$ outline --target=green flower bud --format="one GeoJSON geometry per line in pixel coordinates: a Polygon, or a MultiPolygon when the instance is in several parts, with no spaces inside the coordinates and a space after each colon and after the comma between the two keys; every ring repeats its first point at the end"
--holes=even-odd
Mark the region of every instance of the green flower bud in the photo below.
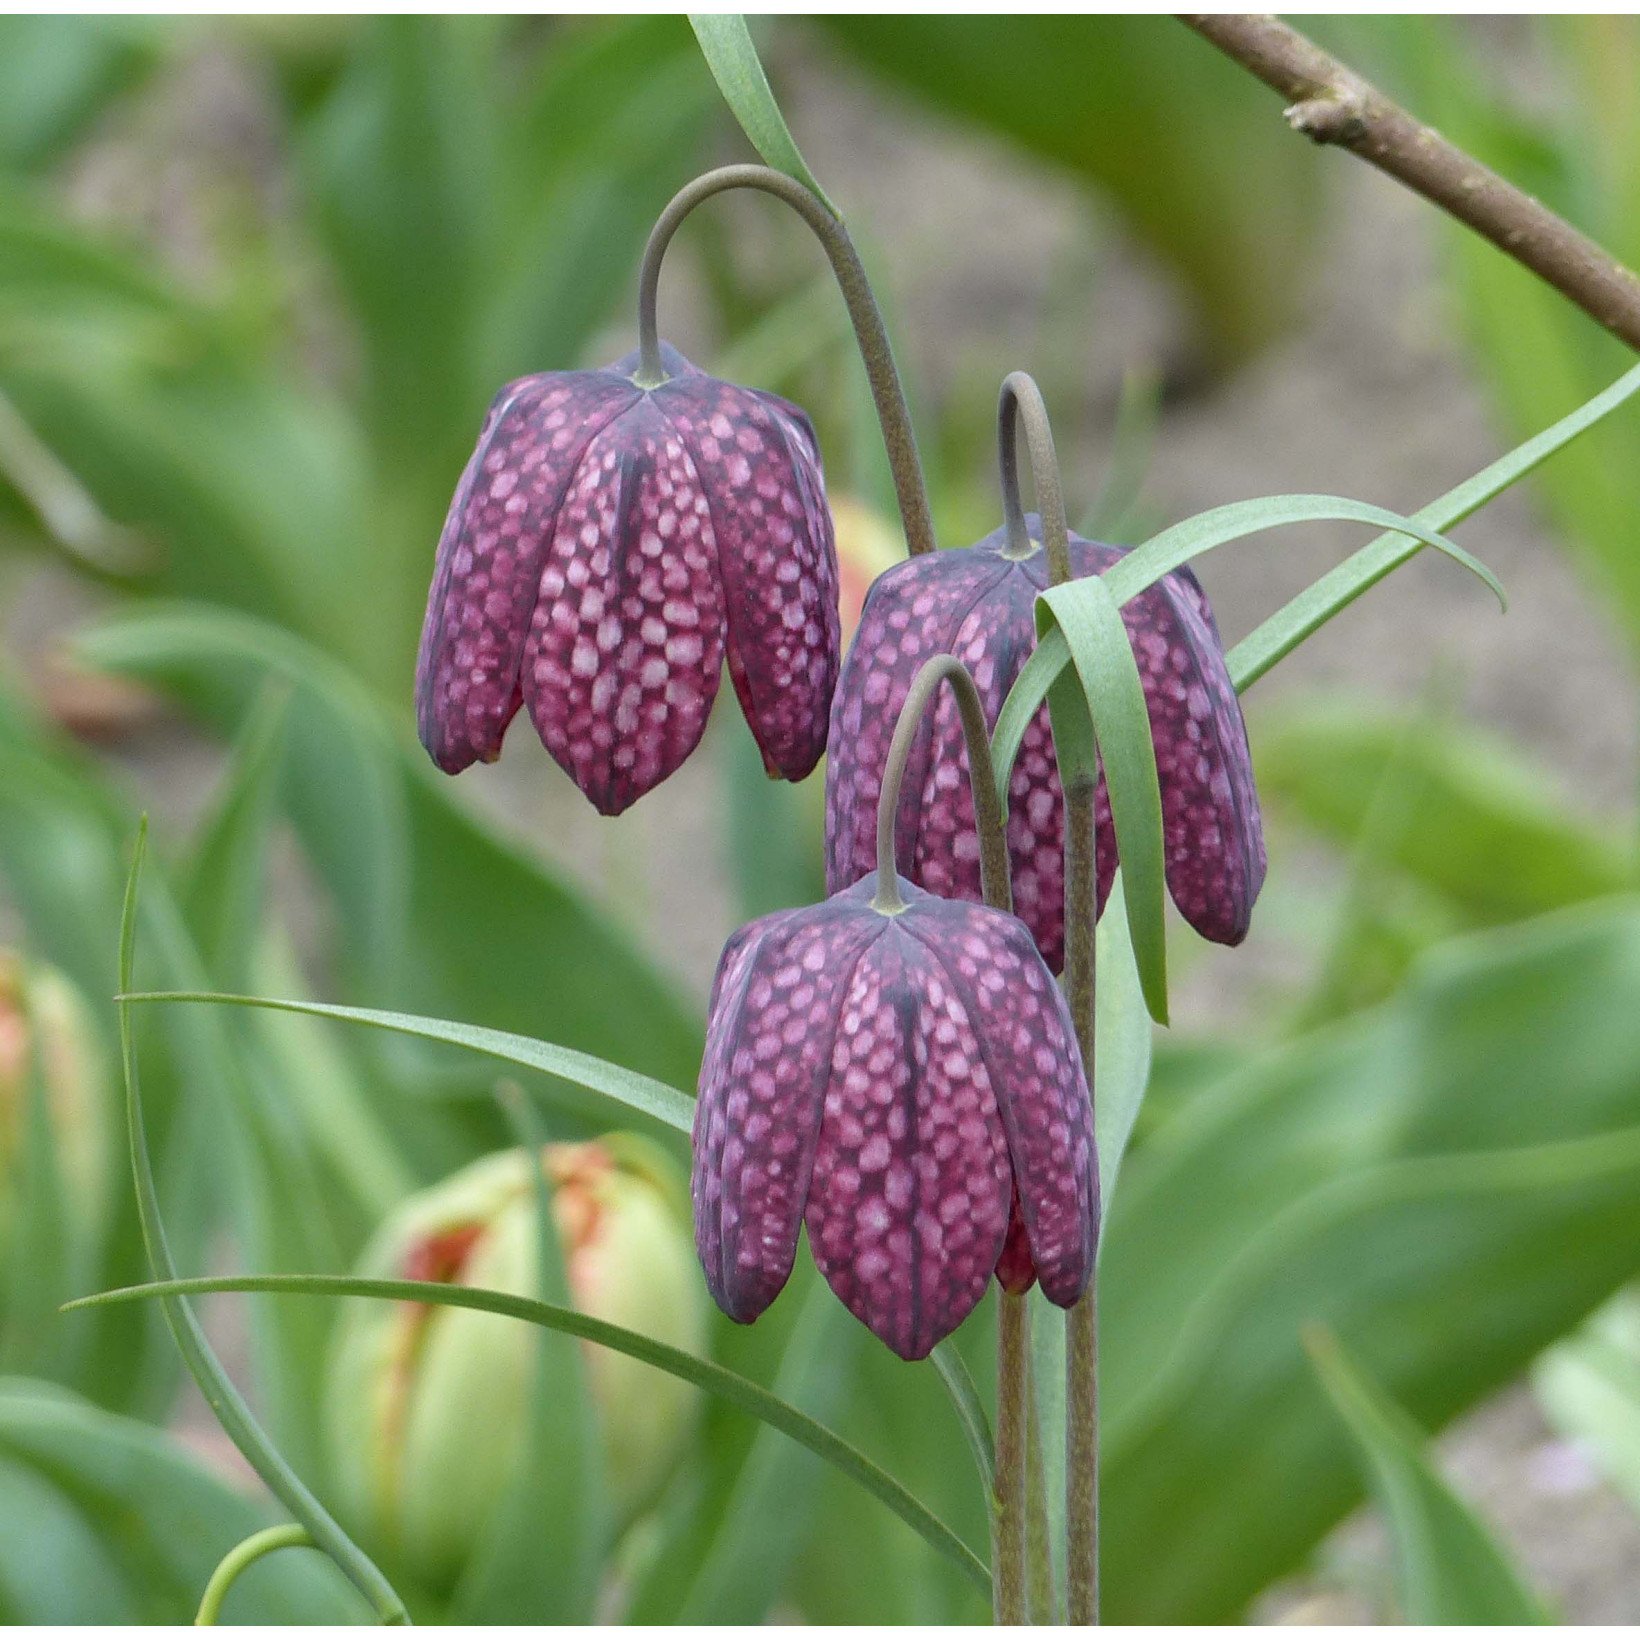
{"type": "Polygon", "coordinates": [[[30,1213],[51,1213],[51,1223],[41,1231],[65,1240],[72,1264],[78,1267],[101,1243],[108,1219],[112,1181],[112,1089],[106,1060],[86,1002],[61,972],[0,949],[0,1249],[12,1248],[30,1213]]]}
{"type": "MultiPolygon", "coordinates": [[[[510,1318],[431,1305],[353,1302],[346,1307],[332,1368],[327,1411],[332,1460],[343,1506],[367,1538],[436,1591],[452,1588],[517,1471],[533,1385],[536,1330],[510,1318]]],[[[667,1158],[643,1142],[621,1134],[589,1143],[548,1145],[542,1155],[571,1298],[580,1311],[694,1353],[704,1348],[707,1314],[688,1229],[687,1200],[667,1158]]],[[[383,1225],[362,1259],[361,1274],[456,1283],[538,1296],[534,1195],[524,1152],[515,1150],[483,1158],[400,1206],[383,1225]]],[[[692,1433],[699,1395],[691,1385],[624,1355],[588,1344],[582,1357],[602,1436],[612,1506],[623,1528],[656,1500],[692,1433]]]]}

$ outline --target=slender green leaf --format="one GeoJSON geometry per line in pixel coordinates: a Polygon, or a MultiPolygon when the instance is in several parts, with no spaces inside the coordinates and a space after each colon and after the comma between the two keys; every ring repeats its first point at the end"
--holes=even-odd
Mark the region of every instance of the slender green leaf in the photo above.
{"type": "MultiPolygon", "coordinates": [[[[1167,1021],[1164,852],[1160,790],[1142,681],[1118,603],[1101,576],[1048,589],[1038,601],[1039,628],[1059,633],[1075,666],[1103,768],[1126,885],[1124,901],[1132,948],[1146,1005],[1159,1024],[1167,1021]]],[[[999,765],[998,790],[1007,792],[1007,775],[999,765]]],[[[1064,714],[1056,712],[1055,733],[1057,746],[1064,714]]]]}
{"type": "Polygon", "coordinates": [[[694,1101],[675,1088],[578,1051],[518,1035],[455,1022],[385,1011],[322,1003],[197,992],[150,992],[126,994],[123,1001],[210,1003],[262,1008],[360,1024],[477,1051],[570,1082],[680,1132],[690,1132],[693,1122],[694,1101]]]}
{"type": "MultiPolygon", "coordinates": [[[[727,1490],[713,1501],[708,1530],[690,1558],[688,1577],[673,1606],[676,1621],[720,1624],[766,1620],[811,1527],[824,1467],[810,1451],[796,1447],[766,1424],[757,1430],[727,1490]]],[[[845,1406],[854,1381],[850,1368],[863,1343],[823,1281],[811,1282],[780,1361],[773,1392],[781,1400],[828,1422],[845,1406]]]]}
{"type": "Polygon", "coordinates": [[[1114,1621],[1233,1621],[1260,1589],[1295,1565],[1359,1498],[1342,1437],[1298,1343],[1310,1320],[1372,1343],[1374,1368],[1390,1395],[1434,1429],[1507,1383],[1635,1274],[1633,1227],[1640,1218],[1640,1114],[1633,1068],[1640,1058],[1640,898],[1595,902],[1428,952],[1392,1002],[1293,1042],[1237,1055],[1226,1072],[1166,1111],[1125,1164],[1100,1256],[1106,1613],[1114,1621]]]}
{"type": "Polygon", "coordinates": [[[764,162],[802,184],[835,216],[840,215],[807,167],[775,99],[743,15],[735,14],[690,14],[690,22],[710,70],[732,113],[764,162]]]}
{"type": "Polygon", "coordinates": [[[1404,1621],[1415,1625],[1482,1624],[1540,1624],[1552,1621],[1517,1569],[1469,1506],[1450,1489],[1426,1451],[1424,1435],[1413,1420],[1377,1386],[1328,1329],[1316,1326],[1305,1336],[1308,1353],[1333,1406],[1352,1434],[1392,1536],[1404,1621]]]}
{"type": "MultiPolygon", "coordinates": [[[[169,1296],[161,1304],[180,1353],[199,1388],[227,1434],[271,1491],[296,1517],[366,1599],[384,1623],[408,1622],[403,1603],[374,1564],[364,1555],[280,1455],[246,1405],[212,1349],[189,1305],[169,1296]]],[[[162,1279],[175,1279],[176,1271],[163,1223],[146,1142],[129,1003],[121,1003],[119,1010],[121,1055],[125,1076],[130,1147],[143,1235],[154,1274],[162,1279]]],[[[119,974],[121,994],[130,993],[137,927],[138,888],[146,843],[146,824],[140,828],[127,885],[121,929],[119,974]]]]}
{"type": "MultiPolygon", "coordinates": [[[[514,1482],[499,1499],[456,1593],[451,1618],[465,1624],[591,1622],[612,1527],[603,1475],[600,1418],[590,1398],[583,1345],[567,1334],[541,1328],[537,1337],[532,1389],[514,1482]]],[[[542,1156],[546,1138],[534,1107],[515,1087],[502,1094],[525,1155],[536,1160],[530,1171],[536,1211],[536,1297],[561,1309],[572,1307],[542,1156]]]]}
{"type": "MultiPolygon", "coordinates": [[[[1479,576],[1504,604],[1502,585],[1484,565],[1432,528],[1379,507],[1338,497],[1310,495],[1281,495],[1222,505],[1170,526],[1122,558],[1099,577],[1121,606],[1171,571],[1214,548],[1240,541],[1271,528],[1321,521],[1356,522],[1394,528],[1425,545],[1432,545],[1479,576]]],[[[1047,633],[1016,680],[998,716],[992,744],[1000,784],[1007,782],[1027,728],[1057,675],[1070,660],[1063,634],[1047,633]]]]}
{"type": "Polygon", "coordinates": [[[1149,1082],[1152,1054],[1152,1029],[1131,944],[1125,910],[1123,872],[1118,872],[1096,931],[1096,1061],[1095,1118],[1101,1201],[1101,1222],[1108,1215],[1115,1193],[1118,1173],[1134,1129],[1149,1082]]]}
{"type": "Polygon", "coordinates": [[[759,1386],[715,1364],[639,1334],[570,1309],[508,1293],[444,1283],[314,1275],[165,1279],[140,1286],[107,1292],[76,1301],[76,1307],[154,1298],[169,1304],[185,1295],[213,1292],[276,1293],[365,1298],[446,1305],[502,1315],[558,1330],[623,1353],[681,1378],[775,1428],[812,1451],[878,1499],[944,1557],[955,1564],[979,1586],[990,1588],[983,1561],[905,1488],[833,1432],[759,1386]]]}
{"type": "MultiPolygon", "coordinates": [[[[0,1622],[58,1624],[81,1619],[121,1624],[186,1624],[216,1563],[239,1540],[269,1523],[269,1511],[193,1456],[176,1437],[147,1423],[105,1412],[53,1383],[7,1377],[0,1390],[0,1622]]],[[[317,1557],[290,1557],[247,1575],[229,1603],[229,1619],[279,1625],[370,1621],[369,1610],[328,1560],[317,1557]]]]}
{"type": "Polygon", "coordinates": [[[993,1489],[995,1468],[994,1440],[988,1416],[971,1373],[961,1355],[950,1340],[943,1340],[931,1353],[929,1358],[945,1388],[968,1443],[983,1485],[988,1493],[993,1489]]]}
{"type": "MultiPolygon", "coordinates": [[[[1403,531],[1382,535],[1318,579],[1234,647],[1227,658],[1237,691],[1245,691],[1294,648],[1392,571],[1421,551],[1425,542],[1403,531]]],[[[1581,406],[1412,516],[1427,529],[1443,531],[1454,527],[1640,392],[1640,366],[1636,366],[1581,406]]]]}

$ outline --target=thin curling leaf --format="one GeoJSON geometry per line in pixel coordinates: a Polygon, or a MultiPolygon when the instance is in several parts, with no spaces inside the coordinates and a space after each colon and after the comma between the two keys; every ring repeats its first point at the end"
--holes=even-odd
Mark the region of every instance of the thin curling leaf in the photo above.
{"type": "MultiPolygon", "coordinates": [[[[1297,595],[1238,644],[1227,658],[1237,691],[1242,693],[1303,641],[1396,568],[1416,555],[1425,544],[1422,540],[1399,532],[1380,536],[1297,595]]],[[[1414,521],[1437,531],[1454,527],[1640,392],[1640,366],[1635,367],[1586,403],[1413,515],[1414,521]]]]}
{"type": "Polygon", "coordinates": [[[756,151],[769,166],[786,174],[807,188],[835,218],[841,215],[807,167],[775,99],[743,14],[689,14],[689,20],[708,67],[728,106],[756,151]]]}
{"type": "Polygon", "coordinates": [[[974,1551],[909,1491],[841,1437],[755,1383],[712,1362],[574,1310],[500,1291],[434,1282],[314,1275],[240,1276],[242,1277],[169,1279],[89,1296],[65,1308],[77,1308],[149,1298],[170,1302],[187,1295],[233,1292],[370,1298],[418,1304],[438,1304],[507,1316],[568,1334],[627,1355],[687,1381],[773,1427],[817,1455],[882,1502],[941,1556],[953,1563],[980,1588],[989,1591],[990,1575],[974,1551]]]}
{"type": "Polygon", "coordinates": [[[1305,1344],[1322,1386],[1356,1442],[1377,1501],[1386,1518],[1393,1540],[1403,1621],[1419,1625],[1545,1625],[1553,1620],[1479,1518],[1449,1487],[1426,1453],[1424,1436],[1412,1419],[1367,1376],[1328,1329],[1315,1325],[1306,1332],[1305,1344]]]}
{"type": "MultiPolygon", "coordinates": [[[[1430,526],[1379,507],[1331,496],[1285,495],[1232,503],[1203,512],[1164,530],[1114,564],[1103,576],[1120,605],[1128,602],[1160,578],[1206,552],[1276,527],[1313,522],[1360,522],[1392,530],[1423,545],[1433,546],[1478,575],[1504,604],[1503,587],[1484,565],[1430,526]]],[[[1049,631],[1020,674],[999,715],[992,745],[999,785],[1007,782],[1029,724],[1069,659],[1062,634],[1049,631]]],[[[1240,674],[1232,665],[1232,675],[1241,688],[1240,674]]]]}
{"type": "MultiPolygon", "coordinates": [[[[1048,589],[1038,603],[1039,629],[1059,632],[1074,663],[1103,766],[1125,884],[1124,902],[1132,947],[1147,1008],[1157,1023],[1167,1024],[1165,925],[1165,858],[1161,796],[1156,757],[1143,683],[1118,603],[1103,577],[1091,577],[1048,589]]],[[[1060,707],[1050,693],[1058,741],[1060,707]]]]}
{"type": "Polygon", "coordinates": [[[671,1086],[582,1052],[520,1035],[461,1023],[387,1011],[313,1002],[201,992],[135,992],[122,994],[121,1002],[175,1002],[227,1004],[260,1008],[349,1022],[471,1049],[574,1084],[674,1130],[688,1134],[694,1118],[694,1100],[671,1086]]]}
{"type": "MultiPolygon", "coordinates": [[[[289,1466],[258,1423],[215,1354],[189,1305],[177,1298],[167,1298],[163,1307],[169,1328],[191,1375],[226,1433],[271,1492],[284,1504],[367,1600],[383,1624],[408,1624],[405,1605],[382,1573],[347,1534],[289,1466]]],[[[178,1278],[163,1223],[146,1139],[129,1001],[121,1000],[118,1009],[121,1058],[125,1086],[129,1140],[140,1223],[152,1268],[161,1281],[178,1278]]],[[[146,849],[146,819],[140,824],[122,908],[118,970],[122,1000],[130,995],[135,949],[139,881],[146,849]]]]}

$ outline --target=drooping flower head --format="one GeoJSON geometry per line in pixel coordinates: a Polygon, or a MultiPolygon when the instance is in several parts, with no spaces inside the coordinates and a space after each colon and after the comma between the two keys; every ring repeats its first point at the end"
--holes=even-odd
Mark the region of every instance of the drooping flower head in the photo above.
{"type": "MultiPolygon", "coordinates": [[[[955,655],[972,673],[991,724],[1035,644],[1033,602],[1049,581],[1044,552],[1012,558],[1002,529],[972,547],[927,553],[888,570],[873,586],[834,697],[827,779],[827,888],[835,893],[871,870],[884,753],[901,706],[923,661],[944,651],[955,655]]],[[[1167,881],[1178,910],[1204,937],[1233,946],[1244,937],[1267,864],[1245,727],[1212,611],[1196,578],[1183,568],[1164,577],[1122,609],[1146,696],[1161,788],[1167,881]]],[[[910,879],[940,895],[980,899],[979,855],[963,739],[954,702],[947,698],[925,717],[910,756],[896,816],[896,858],[910,879]]],[[[1051,969],[1063,967],[1063,804],[1046,705],[1029,725],[1010,780],[1008,830],[1015,911],[1029,926],[1051,969]]],[[[1096,800],[1098,891],[1102,908],[1119,862],[1103,779],[1096,800]]],[[[1074,576],[1103,573],[1124,550],[1070,536],[1074,576]]]]}
{"type": "Polygon", "coordinates": [[[452,503],[441,537],[418,660],[417,704],[421,741],[447,773],[498,757],[503,734],[520,705],[526,706],[546,748],[602,813],[617,814],[675,771],[700,741],[725,662],[770,774],[801,780],[823,753],[839,652],[835,548],[815,436],[804,412],[775,395],[714,380],[664,346],[665,381],[647,388],[633,380],[637,354],[601,371],[551,372],[514,381],[497,396],[452,503]]]}
{"type": "Polygon", "coordinates": [[[1023,923],[985,905],[939,899],[901,880],[901,908],[879,911],[870,879],[809,908],[776,913],[742,927],[725,949],[714,984],[695,1124],[693,1190],[697,1246],[713,1297],[732,1319],[749,1323],[775,1298],[789,1276],[803,1222],[817,1266],[849,1309],[900,1356],[920,1359],[968,1315],[997,1271],[1016,1292],[1036,1279],[1055,1304],[1074,1304],[1092,1275],[1097,1219],[1097,1184],[1091,1105],[1066,1005],[1023,923]]]}

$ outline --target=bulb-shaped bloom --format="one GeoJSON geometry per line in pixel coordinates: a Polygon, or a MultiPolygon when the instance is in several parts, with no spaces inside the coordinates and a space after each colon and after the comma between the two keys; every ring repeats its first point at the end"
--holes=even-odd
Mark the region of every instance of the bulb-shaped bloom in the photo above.
{"type": "Polygon", "coordinates": [[[901,1357],[922,1358],[973,1310],[1008,1245],[1007,1284],[1016,1291],[1036,1278],[1051,1301],[1067,1307],[1081,1295],[1092,1273],[1097,1217],[1097,1185],[1091,1105],[1066,1005],[1023,923],[986,906],[937,898],[901,881],[904,908],[890,914],[876,909],[870,879],[816,906],[770,915],[743,927],[727,945],[714,983],[695,1125],[693,1189],[697,1248],[715,1301],[736,1321],[753,1321],[781,1290],[791,1271],[801,1222],[820,1270],[849,1309],[901,1357]]]}
{"type": "Polygon", "coordinates": [[[525,705],[546,748],[602,813],[617,814],[676,770],[700,741],[725,662],[770,775],[801,780],[823,753],[839,654],[836,558],[817,445],[807,416],[784,399],[710,378],[666,347],[667,380],[646,389],[632,379],[636,355],[604,370],[545,373],[513,382],[497,396],[454,498],[441,536],[418,660],[417,705],[421,739],[438,766],[451,773],[498,756],[508,722],[525,705]]]}
{"type": "MultiPolygon", "coordinates": [[[[855,882],[874,865],[876,816],[885,754],[902,704],[920,667],[934,654],[953,653],[973,675],[991,726],[1035,643],[1034,600],[1049,582],[1044,552],[1010,558],[1003,530],[972,546],[912,558],[882,575],[872,588],[834,697],[827,779],[826,855],[829,892],[855,882]]],[[[1143,683],[1160,781],[1167,883],[1180,912],[1204,937],[1233,946],[1244,938],[1267,865],[1246,732],[1212,611],[1195,576],[1181,568],[1125,604],[1123,614],[1143,683]]],[[[896,855],[908,877],[939,895],[980,899],[979,848],[968,782],[966,750],[954,701],[947,695],[923,719],[909,759],[896,817],[896,855]]],[[[1063,824],[1061,791],[1046,705],[1030,723],[1010,780],[1008,830],[1014,905],[1054,972],[1063,966],[1063,824]]],[[[1096,799],[1098,894],[1102,908],[1119,862],[1103,778],[1096,799]]],[[[1073,574],[1101,574],[1124,550],[1070,537],[1073,574]]]]}
{"type": "MultiPolygon", "coordinates": [[[[333,1474],[347,1516],[369,1541],[438,1593],[450,1590],[488,1541],[493,1510],[518,1475],[538,1359],[533,1330],[501,1316],[433,1305],[355,1301],[344,1306],[328,1383],[327,1411],[333,1474]]],[[[582,1143],[548,1145],[542,1155],[570,1298],[579,1311],[695,1353],[704,1346],[708,1312],[693,1275],[681,1183],[669,1158],[628,1134],[582,1143]]],[[[361,1260],[362,1274],[540,1294],[536,1202],[526,1152],[514,1150],[483,1158],[399,1205],[383,1224],[361,1260]]],[[[581,1348],[616,1522],[623,1527],[652,1504],[674,1471],[694,1429],[699,1394],[684,1381],[620,1353],[585,1343],[581,1348]]]]}
{"type": "MultiPolygon", "coordinates": [[[[114,1143],[119,1108],[89,1003],[62,973],[8,949],[0,949],[0,1248],[16,1248],[22,1219],[46,1204],[38,1198],[51,1178],[59,1199],[52,1220],[62,1225],[57,1255],[67,1261],[71,1280],[88,1279],[85,1264],[99,1249],[115,1199],[114,1143]]],[[[0,1330],[5,1320],[7,1293],[0,1287],[0,1330]]]]}

